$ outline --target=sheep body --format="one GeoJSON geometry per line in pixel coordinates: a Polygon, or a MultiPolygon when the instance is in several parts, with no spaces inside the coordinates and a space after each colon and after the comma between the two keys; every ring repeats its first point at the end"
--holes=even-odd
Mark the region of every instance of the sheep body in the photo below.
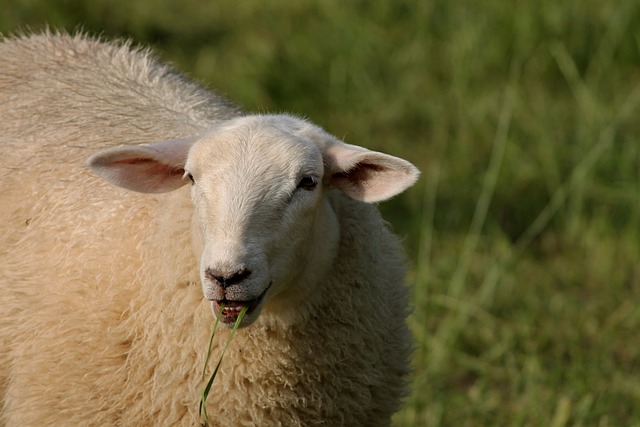
{"type": "MultiPolygon", "coordinates": [[[[87,37],[47,34],[4,39],[0,44],[0,145],[4,153],[0,171],[0,388],[3,403],[0,422],[5,425],[196,425],[201,371],[213,319],[198,283],[203,280],[194,251],[200,253],[193,240],[193,209],[189,186],[161,194],[142,194],[114,187],[92,175],[82,164],[89,155],[119,145],[136,145],[203,133],[222,124],[245,119],[236,108],[156,61],[148,52],[87,37]]],[[[389,231],[374,206],[345,196],[344,192],[329,188],[321,194],[336,220],[337,238],[327,273],[319,277],[316,290],[295,301],[273,297],[253,324],[239,331],[232,342],[207,405],[213,425],[387,425],[405,392],[410,340],[405,321],[407,313],[406,290],[402,284],[404,261],[399,243],[389,231]]],[[[229,332],[222,329],[214,343],[213,356],[219,354],[229,332]]],[[[288,123],[289,118],[275,118],[275,124],[288,123]]],[[[268,119],[255,118],[255,127],[268,119]]]]}

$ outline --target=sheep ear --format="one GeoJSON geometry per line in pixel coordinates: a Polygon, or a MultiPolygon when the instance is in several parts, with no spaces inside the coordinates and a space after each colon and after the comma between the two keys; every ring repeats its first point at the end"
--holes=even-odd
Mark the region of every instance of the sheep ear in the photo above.
{"type": "Polygon", "coordinates": [[[184,172],[184,167],[190,148],[197,138],[189,138],[163,141],[144,146],[134,146],[111,148],[95,153],[87,159],[86,164],[96,175],[117,186],[134,191],[145,193],[160,193],[172,191],[187,183],[183,178],[184,172]]]}
{"type": "Polygon", "coordinates": [[[325,180],[331,185],[341,190],[351,198],[370,203],[386,200],[402,192],[415,183],[420,173],[418,169],[408,161],[382,153],[368,150],[361,147],[339,142],[327,145],[324,155],[324,159],[327,171],[325,180]]]}

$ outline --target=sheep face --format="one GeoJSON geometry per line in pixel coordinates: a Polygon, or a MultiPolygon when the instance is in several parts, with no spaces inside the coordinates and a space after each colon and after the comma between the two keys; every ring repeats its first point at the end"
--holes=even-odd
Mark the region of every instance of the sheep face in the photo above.
{"type": "Polygon", "coordinates": [[[163,192],[173,190],[190,181],[193,206],[193,236],[196,255],[200,260],[200,277],[204,297],[211,301],[212,312],[224,324],[233,325],[243,307],[247,308],[242,327],[257,320],[263,308],[278,316],[295,314],[297,308],[306,303],[314,289],[328,272],[336,255],[340,235],[338,222],[327,192],[336,189],[357,200],[376,202],[393,196],[414,183],[418,175],[417,169],[404,160],[340,142],[317,127],[291,116],[245,116],[225,122],[203,135],[185,139],[159,142],[148,146],[114,148],[97,153],[88,159],[88,165],[96,174],[119,186],[140,192],[163,192]]]}
{"type": "Polygon", "coordinates": [[[255,320],[267,300],[278,302],[284,307],[298,305],[313,285],[311,278],[320,276],[330,265],[338,239],[338,228],[321,186],[324,169],[322,156],[319,147],[306,139],[274,126],[263,125],[261,121],[239,119],[219,128],[195,142],[190,152],[184,169],[191,182],[195,227],[202,244],[200,259],[200,276],[204,297],[211,301],[212,311],[224,324],[233,324],[241,308],[247,306],[246,325],[255,320]],[[323,238],[319,243],[315,237],[322,232],[323,238]],[[311,250],[319,245],[323,247],[321,251],[311,250]]]}

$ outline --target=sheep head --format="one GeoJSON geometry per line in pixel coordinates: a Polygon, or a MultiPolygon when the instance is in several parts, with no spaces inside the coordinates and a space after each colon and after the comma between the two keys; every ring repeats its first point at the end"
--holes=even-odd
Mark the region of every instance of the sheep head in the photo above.
{"type": "Polygon", "coordinates": [[[293,310],[307,299],[317,281],[327,273],[336,255],[340,232],[336,215],[327,196],[328,190],[338,189],[351,198],[365,202],[379,202],[402,192],[416,181],[419,171],[406,160],[344,143],[304,120],[284,115],[256,115],[236,118],[222,123],[202,135],[141,146],[111,148],[92,155],[86,162],[95,174],[118,186],[138,192],[154,193],[169,192],[190,182],[193,205],[194,241],[199,242],[196,256],[200,258],[200,277],[204,297],[211,302],[212,311],[225,325],[233,325],[242,306],[248,309],[241,326],[249,325],[256,320],[265,306],[279,312],[293,310]]]}

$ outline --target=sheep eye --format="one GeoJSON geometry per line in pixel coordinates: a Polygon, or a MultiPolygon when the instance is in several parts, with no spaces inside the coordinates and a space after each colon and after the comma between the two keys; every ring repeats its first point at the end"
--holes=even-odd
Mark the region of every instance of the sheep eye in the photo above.
{"type": "Polygon", "coordinates": [[[311,176],[304,176],[300,181],[297,188],[300,188],[305,190],[310,191],[315,189],[318,183],[317,179],[315,177],[311,176]]]}
{"type": "Polygon", "coordinates": [[[193,184],[195,184],[195,181],[192,174],[188,172],[186,172],[185,175],[191,182],[193,184]]]}

